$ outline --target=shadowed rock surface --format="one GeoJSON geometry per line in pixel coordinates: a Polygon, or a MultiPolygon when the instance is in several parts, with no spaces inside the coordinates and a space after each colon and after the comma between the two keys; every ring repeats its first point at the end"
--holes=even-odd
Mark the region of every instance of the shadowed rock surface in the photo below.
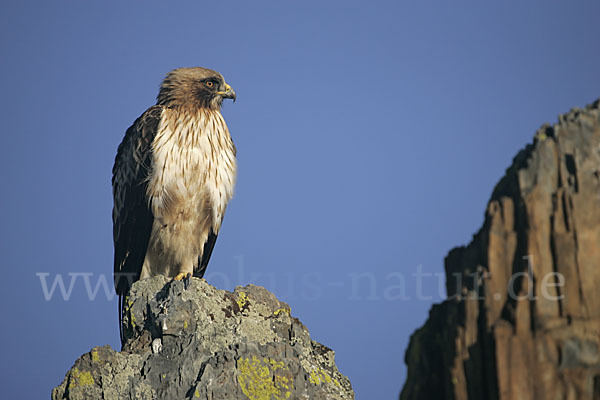
{"type": "Polygon", "coordinates": [[[123,323],[127,340],[121,352],[114,351],[110,346],[98,347],[81,356],[67,374],[62,384],[53,390],[52,399],[247,399],[255,400],[284,399],[355,399],[349,380],[339,372],[334,362],[334,351],[310,339],[309,332],[299,320],[291,316],[289,305],[279,301],[266,289],[252,285],[236,288],[233,293],[214,288],[201,279],[191,278],[187,290],[184,282],[167,280],[163,275],[134,283],[129,297],[123,323]]]}
{"type": "Polygon", "coordinates": [[[413,334],[405,358],[408,368],[407,380],[400,396],[401,400],[426,399],[520,399],[525,400],[600,399],[600,109],[598,100],[593,105],[561,115],[554,126],[545,125],[536,133],[534,142],[518,153],[513,163],[496,187],[487,208],[484,224],[468,246],[452,249],[445,260],[448,300],[432,307],[428,321],[413,334]],[[509,295],[512,286],[514,297],[509,295]]]}

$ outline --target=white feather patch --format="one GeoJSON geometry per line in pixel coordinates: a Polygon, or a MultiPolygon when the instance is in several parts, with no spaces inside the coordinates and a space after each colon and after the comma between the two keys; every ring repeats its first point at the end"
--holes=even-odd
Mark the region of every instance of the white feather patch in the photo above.
{"type": "Polygon", "coordinates": [[[202,109],[193,114],[174,109],[165,109],[154,140],[152,144],[152,163],[147,192],[150,207],[155,219],[141,277],[159,274],[173,276],[180,272],[190,272],[200,256],[211,229],[218,233],[228,201],[233,197],[236,171],[235,149],[226,124],[219,111],[202,109]]]}

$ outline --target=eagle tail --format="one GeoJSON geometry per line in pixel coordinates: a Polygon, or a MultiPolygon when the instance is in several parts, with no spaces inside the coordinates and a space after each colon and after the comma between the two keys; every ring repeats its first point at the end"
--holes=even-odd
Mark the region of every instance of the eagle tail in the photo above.
{"type": "Polygon", "coordinates": [[[119,326],[119,331],[120,335],[121,345],[123,347],[125,343],[124,333],[123,326],[123,300],[124,296],[121,294],[119,294],[118,299],[118,306],[119,326]]]}

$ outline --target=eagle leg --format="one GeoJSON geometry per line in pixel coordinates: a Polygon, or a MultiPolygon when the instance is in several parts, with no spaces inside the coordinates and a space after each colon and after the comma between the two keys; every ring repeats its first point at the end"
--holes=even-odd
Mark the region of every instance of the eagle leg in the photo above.
{"type": "Polygon", "coordinates": [[[173,278],[173,280],[178,281],[180,281],[191,276],[191,273],[188,273],[182,272],[178,274],[173,278]]]}
{"type": "Polygon", "coordinates": [[[183,272],[178,274],[172,279],[175,281],[183,281],[184,283],[184,287],[187,291],[188,285],[189,287],[189,282],[192,275],[191,273],[187,273],[183,272]]]}

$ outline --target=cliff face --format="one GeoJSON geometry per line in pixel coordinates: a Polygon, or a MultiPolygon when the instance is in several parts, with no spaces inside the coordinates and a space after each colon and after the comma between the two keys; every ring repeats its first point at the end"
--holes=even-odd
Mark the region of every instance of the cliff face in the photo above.
{"type": "Polygon", "coordinates": [[[452,249],[445,260],[448,300],[432,307],[427,323],[413,334],[405,358],[408,368],[407,380],[401,394],[400,399],[521,399],[525,400],[570,399],[600,399],[600,118],[599,101],[583,110],[577,109],[559,117],[557,125],[542,127],[537,133],[533,143],[520,152],[495,189],[488,205],[484,224],[468,246],[452,249]]]}
{"type": "Polygon", "coordinates": [[[160,276],[134,283],[131,291],[123,323],[127,340],[121,352],[116,352],[108,346],[94,348],[79,358],[66,376],[62,384],[53,390],[51,399],[249,399],[253,400],[286,399],[353,399],[354,395],[349,380],[339,372],[334,362],[334,351],[310,339],[309,332],[300,321],[292,316],[288,305],[279,301],[266,289],[251,285],[229,292],[215,289],[203,280],[191,278],[189,282],[170,281],[160,276]]]}

